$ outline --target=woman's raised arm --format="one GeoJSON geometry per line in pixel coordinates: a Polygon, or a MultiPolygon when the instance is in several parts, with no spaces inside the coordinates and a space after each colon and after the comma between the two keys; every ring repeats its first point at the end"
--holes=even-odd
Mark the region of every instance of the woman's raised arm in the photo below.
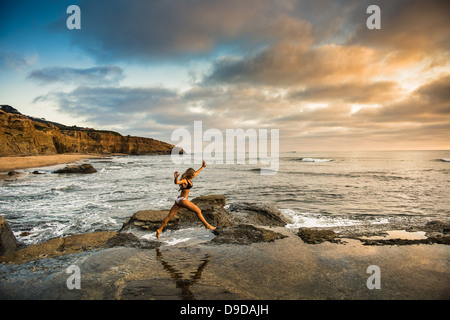
{"type": "Polygon", "coordinates": [[[202,169],[206,167],[207,165],[205,161],[203,161],[201,168],[200,168],[194,173],[194,177],[198,175],[202,169]]]}
{"type": "Polygon", "coordinates": [[[180,174],[176,171],[174,173],[174,184],[180,184],[184,183],[186,179],[184,179],[180,181],[179,182],[178,178],[180,174]]]}

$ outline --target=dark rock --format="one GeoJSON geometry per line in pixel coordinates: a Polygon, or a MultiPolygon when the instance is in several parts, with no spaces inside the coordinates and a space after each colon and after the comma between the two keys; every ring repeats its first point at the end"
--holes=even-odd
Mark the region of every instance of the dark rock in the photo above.
{"type": "Polygon", "coordinates": [[[0,262],[15,263],[21,263],[35,260],[43,258],[47,258],[59,256],[67,254],[75,253],[93,249],[103,247],[107,241],[117,235],[117,232],[109,231],[101,231],[103,232],[98,232],[74,235],[63,238],[54,238],[42,243],[31,245],[7,255],[0,257],[0,262]]]}
{"type": "MultiPolygon", "coordinates": [[[[220,207],[212,206],[203,206],[198,206],[201,211],[203,216],[208,223],[214,226],[218,227],[230,226],[234,225],[232,218],[229,212],[225,209],[220,207]]],[[[201,223],[195,213],[184,208],[179,211],[175,217],[179,218],[180,223],[196,224],[201,223]]]]}
{"type": "Polygon", "coordinates": [[[13,171],[8,172],[8,176],[12,176],[20,174],[19,173],[13,170],[13,171]]]}
{"type": "Polygon", "coordinates": [[[306,228],[300,228],[297,235],[306,243],[311,244],[317,244],[322,243],[326,241],[337,243],[341,242],[340,241],[339,239],[335,239],[339,237],[339,235],[338,234],[331,230],[322,230],[306,228]]]}
{"type": "Polygon", "coordinates": [[[377,240],[371,239],[358,239],[363,242],[363,245],[375,245],[379,246],[384,245],[407,245],[430,244],[439,244],[450,245],[450,236],[437,236],[435,237],[430,237],[426,239],[416,239],[412,240],[408,239],[375,239],[377,240]]]}
{"type": "Polygon", "coordinates": [[[17,241],[6,220],[0,215],[0,256],[10,254],[16,251],[17,247],[17,241]]]}
{"type": "Polygon", "coordinates": [[[248,245],[253,243],[262,242],[271,242],[280,239],[284,238],[287,236],[266,229],[244,224],[237,226],[218,228],[212,232],[217,236],[211,240],[211,244],[231,244],[248,245]]]}
{"type": "Polygon", "coordinates": [[[33,174],[44,174],[36,170],[31,173],[33,174]]]}
{"type": "Polygon", "coordinates": [[[53,172],[57,173],[74,173],[85,174],[89,174],[97,172],[97,170],[90,164],[84,164],[80,165],[69,165],[62,169],[60,169],[53,172]]]}
{"type": "MultiPolygon", "coordinates": [[[[230,213],[222,207],[226,204],[226,197],[222,195],[205,195],[193,199],[192,203],[196,204],[202,212],[202,214],[209,224],[216,226],[228,226],[232,225],[230,213]]],[[[160,226],[162,221],[168,214],[170,210],[144,210],[135,213],[129,220],[124,223],[120,231],[128,230],[133,227],[144,230],[156,231],[160,226]]],[[[195,213],[188,210],[188,209],[183,208],[166,224],[165,229],[178,229],[181,224],[196,224],[201,223],[195,213]]]]}
{"type": "Polygon", "coordinates": [[[54,238],[42,243],[31,245],[22,249],[11,252],[0,257],[0,262],[17,264],[44,258],[51,258],[69,254],[78,253],[95,249],[110,248],[118,246],[129,246],[143,248],[155,248],[160,245],[156,241],[143,243],[135,236],[131,234],[120,233],[113,231],[102,231],[90,233],[77,234],[61,238],[54,238]]]}
{"type": "MultiPolygon", "coordinates": [[[[138,228],[136,229],[155,231],[160,227],[162,221],[168,214],[170,210],[144,210],[135,213],[129,220],[125,222],[120,230],[120,232],[127,230],[133,227],[138,228]]],[[[180,222],[178,217],[176,215],[166,224],[165,229],[177,229],[180,222]]]]}
{"type": "Polygon", "coordinates": [[[128,247],[146,249],[154,249],[160,246],[160,243],[157,241],[142,241],[137,237],[133,234],[124,232],[122,233],[118,233],[113,237],[111,238],[105,243],[104,248],[120,247],[128,247]]]}
{"type": "Polygon", "coordinates": [[[266,203],[248,202],[238,202],[230,205],[228,209],[232,214],[237,223],[244,223],[256,225],[273,226],[284,226],[291,222],[289,218],[284,215],[278,208],[271,204],[266,203]]]}
{"type": "Polygon", "coordinates": [[[198,206],[208,205],[209,206],[213,206],[224,207],[226,204],[226,196],[222,195],[204,195],[195,198],[191,201],[194,203],[198,206]]]}
{"type": "MultiPolygon", "coordinates": [[[[234,224],[232,221],[232,216],[227,210],[223,208],[226,204],[226,197],[223,195],[207,195],[203,196],[197,197],[191,201],[201,210],[202,214],[208,223],[214,226],[218,227],[230,226],[234,224]]],[[[177,217],[180,219],[180,223],[198,223],[199,221],[196,214],[188,209],[181,208],[175,217],[177,217]]]]}
{"type": "Polygon", "coordinates": [[[450,224],[439,221],[429,221],[422,229],[422,230],[430,232],[438,232],[443,233],[445,234],[450,232],[450,224]]]}
{"type": "Polygon", "coordinates": [[[429,238],[433,243],[437,244],[441,244],[450,245],[450,236],[444,236],[440,237],[435,237],[429,238]]]}

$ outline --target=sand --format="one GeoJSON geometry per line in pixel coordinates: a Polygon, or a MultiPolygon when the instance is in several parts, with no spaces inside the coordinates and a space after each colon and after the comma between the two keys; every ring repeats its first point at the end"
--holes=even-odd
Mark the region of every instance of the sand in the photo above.
{"type": "Polygon", "coordinates": [[[14,156],[0,157],[0,172],[9,172],[13,170],[32,168],[35,168],[60,164],[77,162],[78,161],[89,158],[95,158],[102,157],[102,155],[96,154],[59,154],[55,155],[49,155],[27,156],[14,156]]]}

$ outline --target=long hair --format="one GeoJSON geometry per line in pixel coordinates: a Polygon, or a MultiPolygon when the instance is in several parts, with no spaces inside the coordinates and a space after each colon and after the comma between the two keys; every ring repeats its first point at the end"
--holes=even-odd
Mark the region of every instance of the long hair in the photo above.
{"type": "Polygon", "coordinates": [[[189,168],[181,175],[181,179],[179,180],[188,179],[192,179],[194,176],[195,170],[193,168],[189,168]]]}

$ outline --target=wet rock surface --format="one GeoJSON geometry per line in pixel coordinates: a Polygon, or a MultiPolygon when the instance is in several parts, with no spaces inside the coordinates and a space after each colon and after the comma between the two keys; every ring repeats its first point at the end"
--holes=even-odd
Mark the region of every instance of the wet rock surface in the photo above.
{"type": "Polygon", "coordinates": [[[338,234],[331,230],[322,230],[307,228],[300,228],[297,234],[305,243],[312,244],[317,244],[322,243],[326,241],[337,243],[339,243],[340,242],[338,234]]]}
{"type": "Polygon", "coordinates": [[[90,164],[82,164],[80,165],[69,165],[63,168],[64,169],[55,170],[54,173],[67,174],[90,174],[95,173],[98,171],[90,164]]]}
{"type": "Polygon", "coordinates": [[[450,236],[444,236],[442,237],[432,237],[425,239],[400,239],[402,238],[396,239],[360,239],[361,243],[362,241],[364,245],[406,245],[429,244],[441,244],[450,245],[450,236]]]}
{"type": "Polygon", "coordinates": [[[12,253],[17,249],[18,245],[17,241],[6,220],[0,215],[0,256],[12,253]]]}
{"type": "MultiPolygon", "coordinates": [[[[186,241],[175,244],[154,238],[153,231],[167,214],[168,210],[150,210],[136,212],[120,231],[104,231],[68,236],[13,250],[0,257],[0,299],[144,299],[148,300],[251,299],[449,299],[450,294],[444,281],[448,278],[448,265],[449,247],[440,244],[449,244],[449,225],[442,221],[433,221],[415,226],[395,225],[404,232],[427,234],[426,239],[383,239],[389,226],[380,225],[365,229],[360,226],[348,228],[302,228],[298,230],[271,225],[284,218],[266,206],[259,212],[254,204],[238,205],[227,211],[225,196],[211,195],[193,199],[210,223],[216,222],[218,228],[212,232],[208,230],[199,233],[204,240],[190,243],[186,241]],[[369,257],[372,263],[383,267],[383,290],[371,291],[366,288],[367,275],[363,272],[367,269],[369,257]],[[82,273],[82,290],[69,290],[65,284],[69,276],[66,270],[71,265],[79,266],[82,273]],[[253,217],[254,224],[242,223],[253,217]],[[381,246],[374,250],[370,245],[381,246]],[[369,239],[375,235],[381,239],[369,239]]],[[[195,216],[185,210],[173,218],[173,233],[181,232],[186,239],[200,230],[201,224],[195,216]],[[192,230],[175,230],[188,227],[192,230]]]]}
{"type": "MultiPolygon", "coordinates": [[[[39,259],[57,257],[63,255],[77,253],[85,251],[122,246],[128,246],[138,248],[155,248],[159,246],[159,241],[143,241],[128,231],[135,229],[143,231],[155,231],[160,226],[161,222],[167,215],[170,210],[146,210],[137,212],[127,221],[123,225],[119,231],[104,231],[73,235],[61,238],[54,238],[42,243],[32,245],[18,250],[13,245],[16,240],[11,231],[7,237],[8,225],[5,220],[2,226],[2,240],[1,244],[4,252],[0,258],[0,262],[7,263],[22,263],[39,259]]],[[[218,227],[214,232],[216,236],[210,243],[215,244],[239,244],[246,245],[258,242],[272,242],[285,236],[267,229],[247,224],[240,223],[242,217],[239,213],[235,216],[236,210],[253,211],[254,219],[259,224],[264,222],[268,225],[275,224],[281,224],[282,215],[269,205],[241,204],[235,206],[232,212],[225,209],[226,199],[224,195],[209,195],[198,197],[192,200],[201,210],[205,218],[211,224],[218,227]]],[[[174,230],[194,224],[201,224],[195,214],[183,208],[179,213],[172,218],[165,228],[174,230]]]]}
{"type": "Polygon", "coordinates": [[[360,226],[338,227],[333,230],[329,228],[301,228],[297,235],[306,243],[313,244],[322,243],[326,241],[337,243],[345,243],[347,239],[357,239],[365,245],[396,245],[433,244],[442,244],[446,245],[450,244],[450,224],[442,221],[431,221],[424,224],[414,226],[402,224],[360,226]],[[417,239],[414,238],[416,232],[421,232],[424,234],[423,238],[417,239]],[[391,231],[401,235],[393,236],[389,235],[391,231]]]}
{"type": "MultiPolygon", "coordinates": [[[[162,221],[168,214],[170,210],[144,210],[135,213],[130,219],[125,222],[120,230],[120,232],[128,230],[135,228],[142,230],[156,231],[160,226],[162,221]]],[[[169,230],[174,229],[178,229],[180,224],[179,217],[175,216],[167,223],[165,228],[169,230]]]]}
{"type": "MultiPolygon", "coordinates": [[[[226,204],[226,197],[223,195],[204,195],[206,196],[195,197],[192,201],[201,211],[205,219],[212,225],[218,227],[222,227],[234,225],[233,218],[229,211],[223,208],[226,204]]],[[[184,208],[181,208],[175,217],[178,218],[180,223],[197,224],[199,223],[199,221],[196,214],[184,208]]]]}
{"type": "Polygon", "coordinates": [[[218,228],[212,232],[217,236],[209,242],[212,244],[231,244],[248,245],[253,243],[264,242],[272,242],[278,239],[286,238],[286,236],[276,232],[263,228],[256,227],[251,225],[241,225],[237,226],[218,228]]]}
{"type": "Polygon", "coordinates": [[[42,243],[32,245],[6,254],[0,257],[0,262],[18,264],[40,259],[57,257],[63,255],[78,253],[91,250],[109,248],[119,246],[127,246],[147,248],[155,248],[160,245],[156,242],[146,242],[144,243],[135,236],[127,233],[121,233],[114,231],[103,231],[91,233],[78,234],[61,238],[54,238],[42,243]]]}
{"type": "Polygon", "coordinates": [[[272,204],[268,203],[246,202],[237,202],[231,204],[228,209],[233,215],[233,218],[236,223],[246,223],[255,225],[268,226],[274,227],[277,226],[284,226],[291,222],[289,218],[284,215],[279,209],[272,204]]]}

